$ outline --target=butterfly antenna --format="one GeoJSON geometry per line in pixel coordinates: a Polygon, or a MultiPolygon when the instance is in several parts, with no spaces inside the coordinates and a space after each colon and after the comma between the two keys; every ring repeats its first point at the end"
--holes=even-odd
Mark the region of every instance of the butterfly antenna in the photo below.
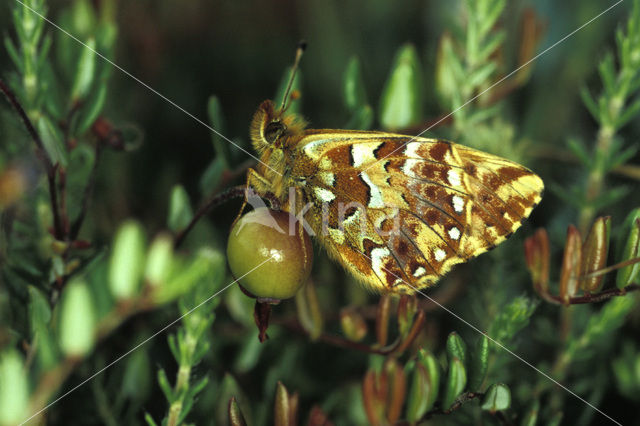
{"type": "Polygon", "coordinates": [[[287,87],[285,91],[281,108],[281,111],[285,111],[286,107],[288,106],[287,103],[289,96],[289,94],[293,84],[298,67],[301,58],[303,53],[306,48],[306,41],[302,40],[298,44],[296,51],[296,54],[293,66],[292,67],[290,76],[287,87]]]}

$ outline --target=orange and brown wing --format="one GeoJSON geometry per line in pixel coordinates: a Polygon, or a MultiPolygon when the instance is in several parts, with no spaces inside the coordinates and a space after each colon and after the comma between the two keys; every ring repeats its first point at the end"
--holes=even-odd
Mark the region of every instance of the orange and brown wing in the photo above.
{"type": "Polygon", "coordinates": [[[315,206],[309,220],[328,251],[356,276],[373,287],[382,291],[409,292],[432,285],[455,265],[483,253],[503,241],[516,230],[540,200],[543,188],[541,179],[523,166],[508,160],[445,141],[373,132],[349,132],[333,143],[326,142],[314,135],[316,143],[307,152],[316,168],[306,176],[305,193],[315,206]],[[323,226],[321,221],[323,205],[328,219],[323,226]]]}

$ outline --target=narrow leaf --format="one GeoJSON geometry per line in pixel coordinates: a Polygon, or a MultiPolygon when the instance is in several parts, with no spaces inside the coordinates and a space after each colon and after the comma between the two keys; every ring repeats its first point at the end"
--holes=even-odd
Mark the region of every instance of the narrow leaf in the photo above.
{"type": "Polygon", "coordinates": [[[455,402],[458,396],[464,391],[467,381],[467,377],[466,370],[462,361],[455,357],[449,364],[448,374],[443,397],[442,404],[443,409],[448,410],[455,402]]]}
{"type": "Polygon", "coordinates": [[[471,354],[469,385],[468,387],[470,391],[474,392],[479,391],[486,376],[488,369],[490,348],[489,344],[489,340],[486,335],[482,335],[478,340],[476,344],[475,349],[471,354]]]}
{"type": "Polygon", "coordinates": [[[570,224],[567,231],[567,236],[566,240],[560,279],[560,295],[564,303],[568,305],[570,300],[576,293],[578,289],[579,277],[581,268],[582,254],[582,242],[580,234],[577,228],[570,224]]]}

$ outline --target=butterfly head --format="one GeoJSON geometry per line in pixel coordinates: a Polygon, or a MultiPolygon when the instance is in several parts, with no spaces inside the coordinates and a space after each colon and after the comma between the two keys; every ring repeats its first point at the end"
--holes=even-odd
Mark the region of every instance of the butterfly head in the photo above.
{"type": "Polygon", "coordinates": [[[254,148],[257,152],[262,153],[266,150],[277,150],[285,148],[292,136],[299,134],[305,128],[305,123],[300,117],[293,113],[288,113],[281,108],[277,109],[271,100],[265,100],[260,105],[254,115],[250,129],[250,134],[254,148]]]}

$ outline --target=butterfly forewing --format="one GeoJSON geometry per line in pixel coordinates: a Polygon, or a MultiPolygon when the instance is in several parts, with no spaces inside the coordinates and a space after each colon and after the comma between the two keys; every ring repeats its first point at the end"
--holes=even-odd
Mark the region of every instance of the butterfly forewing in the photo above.
{"type": "Polygon", "coordinates": [[[304,194],[314,205],[307,217],[314,230],[331,255],[341,261],[354,275],[375,288],[407,293],[433,284],[452,267],[494,247],[516,230],[540,200],[543,184],[539,177],[519,164],[443,140],[416,138],[388,133],[329,130],[309,130],[296,146],[296,162],[291,166],[294,178],[304,181],[304,194]],[[327,213],[325,223],[319,220],[323,207],[327,213]]]}

